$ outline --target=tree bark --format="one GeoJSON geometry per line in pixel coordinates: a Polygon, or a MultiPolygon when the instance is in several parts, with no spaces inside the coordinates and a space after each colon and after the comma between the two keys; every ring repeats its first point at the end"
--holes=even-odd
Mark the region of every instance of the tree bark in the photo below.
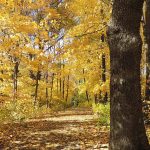
{"type": "Polygon", "coordinates": [[[69,89],[69,80],[70,78],[68,74],[67,84],[66,97],[66,103],[68,101],[69,89]]]}
{"type": "MultiPolygon", "coordinates": [[[[64,101],[65,98],[65,76],[63,75],[62,88],[62,97],[64,101]]],[[[64,72],[65,64],[64,59],[63,61],[63,66],[62,64],[63,68],[63,72],[64,72]]]]}
{"type": "Polygon", "coordinates": [[[146,101],[150,101],[150,0],[146,0],[145,16],[145,20],[144,31],[145,36],[146,50],[146,86],[145,97],[146,101]]]}
{"type": "Polygon", "coordinates": [[[98,105],[99,101],[97,94],[94,94],[94,101],[96,105],[97,103],[98,105]]]}
{"type": "MultiPolygon", "coordinates": [[[[103,83],[107,82],[106,81],[106,56],[104,52],[102,55],[102,62],[101,67],[102,71],[101,78],[103,83]]],[[[108,95],[106,91],[103,95],[102,92],[103,91],[100,91],[99,96],[99,103],[106,103],[108,100],[108,95]]],[[[101,41],[104,42],[105,42],[105,36],[103,33],[101,36],[101,41]]]]}
{"type": "MultiPolygon", "coordinates": [[[[106,57],[104,53],[102,56],[102,80],[104,84],[106,81],[106,57]]],[[[102,95],[102,100],[100,100],[101,102],[106,103],[108,100],[108,96],[107,92],[103,94],[105,95],[103,97],[102,95]]]]}
{"type": "Polygon", "coordinates": [[[48,82],[48,73],[47,71],[45,76],[46,86],[46,92],[45,90],[46,101],[47,109],[49,106],[49,100],[48,95],[49,97],[48,90],[48,86],[47,88],[48,82]]]}
{"type": "MultiPolygon", "coordinates": [[[[86,95],[86,99],[89,103],[89,96],[87,88],[85,93],[86,95]]],[[[83,67],[83,76],[85,75],[85,71],[83,67]]],[[[85,76],[84,79],[84,84],[86,84],[86,81],[85,76]]]]}
{"type": "MultiPolygon", "coordinates": [[[[18,84],[18,80],[19,66],[19,62],[15,60],[16,61],[15,64],[14,68],[13,81],[13,91],[14,89],[13,94],[13,100],[15,101],[17,98],[18,84]]],[[[16,58],[15,57],[15,59],[16,59],[16,58]]]]}
{"type": "Polygon", "coordinates": [[[142,14],[143,0],[114,0],[113,7],[111,22],[110,23],[107,30],[108,42],[110,49],[111,72],[110,87],[110,150],[149,150],[149,146],[145,131],[142,110],[141,92],[140,77],[140,67],[141,55],[142,43],[139,31],[140,29],[140,23],[142,14]]]}
{"type": "Polygon", "coordinates": [[[58,76],[59,76],[57,72],[57,96],[59,92],[58,93],[59,89],[59,80],[58,76]]]}
{"type": "Polygon", "coordinates": [[[36,80],[35,89],[35,93],[34,102],[34,106],[36,106],[37,102],[38,92],[39,82],[41,74],[39,73],[41,73],[38,69],[36,76],[36,80]]]}
{"type": "Polygon", "coordinates": [[[53,98],[53,92],[54,82],[54,78],[55,74],[53,72],[52,75],[51,86],[50,99],[50,105],[51,105],[53,98]]]}
{"type": "Polygon", "coordinates": [[[62,67],[61,66],[62,66],[61,61],[60,59],[60,74],[59,86],[60,96],[62,96],[62,91],[61,93],[62,89],[62,77],[61,79],[62,72],[61,74],[62,69],[61,71],[62,67]]]}

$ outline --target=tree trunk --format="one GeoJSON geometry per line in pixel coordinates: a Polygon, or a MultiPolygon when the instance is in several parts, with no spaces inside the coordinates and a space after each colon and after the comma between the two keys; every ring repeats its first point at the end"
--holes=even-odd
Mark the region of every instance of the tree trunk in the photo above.
{"type": "Polygon", "coordinates": [[[40,76],[40,71],[37,71],[36,78],[35,92],[34,102],[34,106],[36,106],[37,102],[38,92],[39,82],[40,78],[41,74],[40,76]]]}
{"type": "MultiPolygon", "coordinates": [[[[65,77],[63,73],[63,75],[62,88],[62,95],[64,101],[65,98],[65,77]]],[[[63,59],[63,71],[64,73],[65,64],[63,59]]]]}
{"type": "MultiPolygon", "coordinates": [[[[104,52],[102,55],[102,62],[101,67],[102,71],[101,78],[103,83],[107,82],[106,81],[106,56],[104,52]]],[[[106,103],[108,100],[108,95],[106,91],[103,95],[102,92],[103,91],[100,91],[99,96],[99,103],[106,103]]],[[[105,42],[105,36],[103,33],[101,36],[101,41],[104,42],[105,42]]]]}
{"type": "Polygon", "coordinates": [[[64,100],[65,97],[65,77],[63,77],[62,88],[62,96],[64,100]]]}
{"type": "Polygon", "coordinates": [[[62,67],[61,61],[60,59],[60,76],[59,85],[60,97],[62,96],[62,92],[61,94],[62,88],[62,83],[61,74],[62,76],[61,69],[62,68],[61,65],[62,67]]]}
{"type": "MultiPolygon", "coordinates": [[[[2,59],[3,61],[4,57],[3,52],[1,52],[1,54],[2,60],[0,60],[0,65],[3,66],[4,66],[2,59]]],[[[4,74],[4,70],[2,70],[4,69],[0,70],[1,74],[4,74]]],[[[0,81],[4,82],[3,81],[3,78],[0,77],[0,81]]]]}
{"type": "Polygon", "coordinates": [[[140,29],[140,22],[142,14],[143,0],[114,0],[113,6],[112,17],[111,21],[109,25],[107,33],[110,50],[111,71],[110,88],[110,150],[149,150],[149,146],[145,131],[143,119],[142,108],[141,94],[140,75],[140,65],[141,55],[142,43],[139,31],[140,29]]]}
{"type": "Polygon", "coordinates": [[[19,68],[18,70],[19,66],[19,62],[17,61],[16,60],[14,68],[13,81],[13,91],[14,89],[13,94],[13,100],[15,101],[17,98],[18,84],[18,76],[19,68]]]}
{"type": "Polygon", "coordinates": [[[105,55],[106,54],[102,54],[102,81],[105,82],[106,82],[106,63],[105,58],[106,60],[105,55]]]}
{"type": "Polygon", "coordinates": [[[68,100],[69,88],[69,78],[70,78],[68,74],[67,86],[66,97],[66,103],[68,100]]]}
{"type": "Polygon", "coordinates": [[[97,94],[94,94],[95,105],[96,104],[100,103],[99,102],[97,94]]]}
{"type": "Polygon", "coordinates": [[[46,100],[47,109],[49,106],[49,101],[48,97],[49,93],[48,95],[48,89],[47,84],[48,86],[48,73],[47,71],[45,76],[46,84],[46,92],[45,90],[46,94],[45,92],[46,100]]]}
{"type": "MultiPolygon", "coordinates": [[[[102,54],[102,80],[104,84],[106,81],[106,59],[105,54],[102,54]]],[[[103,96],[102,97],[102,102],[105,103],[108,101],[108,96],[107,92],[103,94],[105,95],[103,96]]]]}
{"type": "Polygon", "coordinates": [[[51,87],[50,100],[50,105],[52,102],[53,96],[53,92],[54,80],[54,76],[55,74],[54,73],[52,74],[51,87]]]}
{"type": "Polygon", "coordinates": [[[145,16],[145,20],[144,31],[145,36],[146,50],[146,86],[145,97],[146,101],[150,101],[150,0],[146,0],[145,16]]]}
{"type": "Polygon", "coordinates": [[[61,97],[62,85],[61,74],[60,76],[59,84],[60,90],[60,95],[61,97]]]}
{"type": "MultiPolygon", "coordinates": [[[[86,99],[89,103],[89,96],[87,88],[85,93],[86,95],[86,99]]],[[[83,70],[83,77],[85,73],[84,67],[83,70]]],[[[86,80],[84,76],[84,85],[86,82],[86,80]]]]}
{"type": "Polygon", "coordinates": [[[58,93],[59,89],[59,83],[58,72],[57,75],[57,96],[59,92],[58,93]]]}

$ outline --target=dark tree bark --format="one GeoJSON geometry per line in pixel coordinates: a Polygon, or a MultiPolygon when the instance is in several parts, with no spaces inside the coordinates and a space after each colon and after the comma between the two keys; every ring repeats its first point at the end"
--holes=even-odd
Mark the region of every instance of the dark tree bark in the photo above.
{"type": "Polygon", "coordinates": [[[18,79],[19,67],[19,63],[20,62],[16,61],[16,58],[15,59],[16,62],[15,63],[14,67],[13,80],[13,91],[14,89],[13,94],[13,100],[15,101],[17,98],[18,84],[18,79]]]}
{"type": "MultiPolygon", "coordinates": [[[[62,86],[62,96],[64,100],[65,98],[65,76],[63,77],[62,86]]],[[[63,70],[64,72],[65,65],[63,60],[63,70]]]]}
{"type": "Polygon", "coordinates": [[[59,86],[60,96],[62,96],[62,83],[61,72],[62,68],[61,59],[60,62],[60,75],[59,86]]]}
{"type": "Polygon", "coordinates": [[[58,93],[59,89],[59,83],[58,72],[57,75],[57,96],[59,92],[58,93]]]}
{"type": "Polygon", "coordinates": [[[46,101],[47,109],[49,106],[49,97],[48,99],[49,95],[48,90],[47,84],[48,86],[48,73],[47,71],[45,75],[46,87],[45,95],[46,97],[46,101]]]}
{"type": "MultiPolygon", "coordinates": [[[[4,65],[2,60],[0,60],[0,65],[3,66],[4,65]]],[[[2,70],[4,69],[0,70],[1,74],[4,74],[4,70],[2,70]]],[[[1,51],[2,58],[3,60],[4,56],[3,53],[1,51]]],[[[0,81],[4,82],[3,81],[3,78],[0,77],[0,81]]]]}
{"type": "Polygon", "coordinates": [[[114,0],[113,6],[112,17],[111,21],[107,30],[108,42],[110,49],[111,72],[110,87],[110,150],[149,150],[149,146],[145,131],[142,110],[141,92],[140,77],[140,67],[141,55],[142,43],[139,31],[140,29],[140,23],[142,14],[143,0],[114,0]]]}
{"type": "Polygon", "coordinates": [[[65,77],[63,78],[62,87],[62,96],[64,100],[65,97],[65,77]]]}
{"type": "Polygon", "coordinates": [[[97,103],[98,105],[99,101],[97,94],[94,94],[94,101],[96,105],[97,103]]]}
{"type": "MultiPolygon", "coordinates": [[[[87,88],[85,93],[86,95],[86,99],[89,103],[89,96],[87,88]]],[[[85,73],[85,71],[83,67],[83,76],[85,73]]],[[[84,83],[86,83],[86,80],[84,76],[84,83]]]]}
{"type": "Polygon", "coordinates": [[[68,74],[67,84],[66,97],[66,103],[68,101],[69,89],[69,82],[70,78],[68,74]]]}
{"type": "Polygon", "coordinates": [[[41,73],[38,69],[36,76],[36,80],[35,89],[35,93],[34,102],[34,106],[36,106],[37,102],[38,94],[39,82],[41,75],[41,73]]]}
{"type": "MultiPolygon", "coordinates": [[[[101,66],[100,66],[102,70],[101,79],[104,84],[106,81],[106,56],[104,52],[102,55],[102,61],[101,66]]],[[[99,96],[99,103],[106,103],[108,100],[108,96],[107,92],[103,94],[102,95],[102,91],[100,91],[99,96]]],[[[101,41],[104,42],[105,42],[105,36],[103,33],[101,36],[101,41]]]]}
{"type": "MultiPolygon", "coordinates": [[[[106,57],[104,53],[102,56],[102,80],[105,84],[106,80],[106,57]]],[[[106,103],[108,100],[108,96],[107,92],[103,94],[105,95],[103,97],[102,95],[102,99],[101,102],[106,103]]]]}
{"type": "Polygon", "coordinates": [[[60,76],[59,84],[60,90],[60,94],[61,96],[62,87],[62,83],[61,74],[60,76]]]}
{"type": "Polygon", "coordinates": [[[55,74],[53,73],[52,73],[51,86],[50,99],[50,105],[52,103],[53,97],[53,92],[54,82],[54,78],[55,74]]]}
{"type": "Polygon", "coordinates": [[[146,0],[145,16],[145,20],[144,31],[145,36],[146,50],[146,86],[145,97],[146,101],[150,101],[150,0],[146,0]]]}
{"type": "Polygon", "coordinates": [[[105,82],[106,82],[106,62],[105,59],[106,61],[105,55],[104,53],[102,56],[102,81],[105,82]]]}

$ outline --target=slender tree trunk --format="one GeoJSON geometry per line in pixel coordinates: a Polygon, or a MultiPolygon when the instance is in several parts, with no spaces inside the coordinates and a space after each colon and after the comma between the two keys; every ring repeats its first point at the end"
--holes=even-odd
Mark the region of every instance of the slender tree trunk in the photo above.
{"type": "MultiPolygon", "coordinates": [[[[102,54],[102,80],[105,84],[106,80],[106,58],[105,54],[102,54]]],[[[108,100],[108,96],[107,92],[103,94],[105,95],[103,96],[102,97],[102,102],[106,103],[108,100]]]]}
{"type": "MultiPolygon", "coordinates": [[[[65,98],[65,76],[63,75],[62,88],[62,96],[64,100],[65,98]]],[[[64,59],[63,61],[63,66],[62,64],[63,68],[63,72],[64,72],[65,64],[64,59]]]]}
{"type": "Polygon", "coordinates": [[[67,86],[66,97],[66,103],[68,100],[69,88],[69,74],[68,76],[67,82],[67,86]]]}
{"type": "MultiPolygon", "coordinates": [[[[86,88],[86,93],[85,91],[87,101],[89,102],[89,95],[87,90],[86,88]]],[[[85,73],[85,71],[83,67],[83,76],[85,73]]],[[[84,85],[86,82],[86,80],[84,76],[84,85]]]]}
{"type": "MultiPolygon", "coordinates": [[[[0,53],[1,57],[2,57],[2,61],[1,59],[0,61],[0,65],[3,66],[4,65],[3,62],[3,60],[2,62],[3,58],[4,58],[3,52],[0,53]]],[[[1,74],[4,74],[4,70],[2,70],[4,69],[0,70],[1,74]]],[[[1,80],[3,83],[3,78],[0,78],[0,82],[1,80]]]]}
{"type": "Polygon", "coordinates": [[[59,92],[59,83],[58,72],[57,74],[57,96],[59,92]]]}
{"type": "Polygon", "coordinates": [[[144,31],[145,36],[146,50],[146,86],[145,97],[146,101],[150,101],[150,0],[146,0],[145,16],[145,20],[144,31]]]}
{"type": "Polygon", "coordinates": [[[52,75],[51,86],[50,99],[50,103],[52,103],[53,95],[53,91],[54,79],[54,72],[52,75]]]}
{"type": "Polygon", "coordinates": [[[86,91],[86,98],[89,103],[89,95],[87,89],[86,91]]]}
{"type": "Polygon", "coordinates": [[[108,37],[108,41],[110,49],[111,72],[110,87],[110,150],[149,150],[149,146],[145,131],[142,110],[141,92],[140,77],[140,67],[141,55],[142,43],[139,31],[140,29],[140,23],[142,14],[143,0],[114,0],[113,6],[112,17],[111,21],[109,25],[107,33],[108,37]]]}
{"type": "Polygon", "coordinates": [[[49,96],[48,91],[48,86],[47,88],[48,82],[48,73],[47,71],[45,76],[46,84],[46,92],[45,90],[46,94],[45,92],[46,98],[47,109],[49,107],[49,103],[48,94],[49,96]]]}
{"type": "MultiPolygon", "coordinates": [[[[104,52],[102,55],[102,59],[101,68],[102,70],[101,79],[104,84],[106,81],[106,56],[104,52]]],[[[108,100],[108,96],[107,92],[102,94],[102,91],[100,91],[99,96],[99,102],[102,103],[106,103],[108,100]]],[[[103,33],[101,36],[101,41],[104,42],[105,42],[105,36],[103,33]]]]}
{"type": "Polygon", "coordinates": [[[39,83],[40,75],[40,71],[37,71],[36,78],[35,92],[34,102],[34,106],[36,106],[37,102],[38,92],[39,83]]]}
{"type": "Polygon", "coordinates": [[[59,81],[60,91],[60,95],[62,90],[60,89],[62,89],[61,85],[62,87],[62,83],[61,76],[59,81]]]}
{"type": "MultiPolygon", "coordinates": [[[[1,70],[1,74],[4,74],[4,72],[5,71],[1,70]]],[[[0,81],[3,82],[3,78],[0,78],[0,81]]]]}
{"type": "Polygon", "coordinates": [[[62,89],[62,85],[61,72],[61,65],[62,67],[61,63],[61,59],[60,62],[60,75],[59,86],[60,96],[63,96],[61,95],[62,89]]]}
{"type": "Polygon", "coordinates": [[[13,91],[14,96],[13,94],[13,100],[15,101],[17,98],[18,84],[18,76],[19,68],[18,70],[19,66],[19,62],[17,61],[16,60],[14,68],[13,81],[13,85],[14,93],[13,91]]]}
{"type": "Polygon", "coordinates": [[[62,89],[62,94],[64,100],[65,97],[65,77],[63,78],[62,89]]]}
{"type": "Polygon", "coordinates": [[[105,55],[106,54],[102,54],[102,81],[105,82],[106,82],[106,63],[105,58],[106,60],[105,55]]]}
{"type": "Polygon", "coordinates": [[[95,104],[99,103],[98,102],[97,94],[94,95],[95,104]]]}

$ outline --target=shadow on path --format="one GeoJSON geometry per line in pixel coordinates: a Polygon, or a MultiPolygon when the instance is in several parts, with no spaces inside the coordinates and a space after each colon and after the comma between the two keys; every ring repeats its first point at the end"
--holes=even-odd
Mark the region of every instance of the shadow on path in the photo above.
{"type": "Polygon", "coordinates": [[[74,110],[68,114],[67,110],[63,115],[60,115],[61,113],[57,116],[53,117],[52,116],[48,117],[49,116],[39,119],[33,119],[26,121],[28,122],[8,124],[1,126],[0,131],[0,150],[55,150],[90,150],[94,149],[96,150],[100,150],[101,144],[109,143],[108,142],[108,131],[105,131],[101,130],[97,127],[92,114],[87,112],[86,114],[79,113],[79,110],[77,114],[75,112],[74,110]]]}

